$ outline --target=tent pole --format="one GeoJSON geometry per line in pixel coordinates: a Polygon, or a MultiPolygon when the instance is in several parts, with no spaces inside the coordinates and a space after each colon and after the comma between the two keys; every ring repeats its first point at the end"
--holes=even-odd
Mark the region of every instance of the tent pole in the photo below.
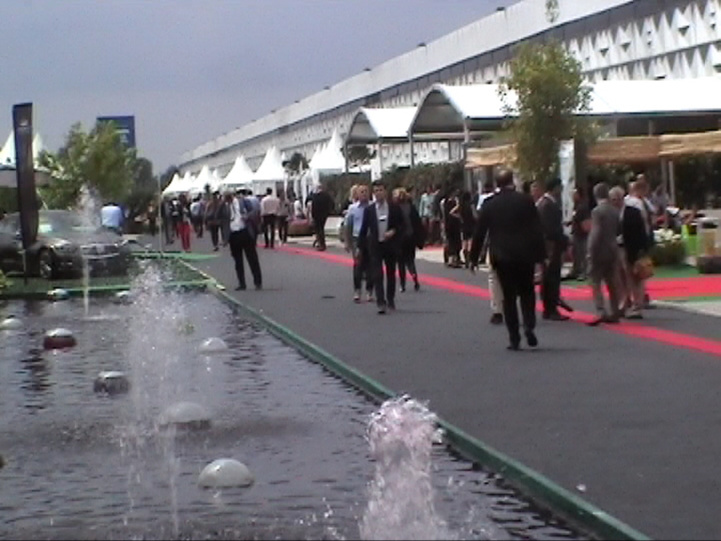
{"type": "MultiPolygon", "coordinates": [[[[466,168],[468,148],[470,143],[470,133],[467,121],[468,120],[464,119],[463,124],[463,128],[464,138],[462,148],[462,156],[464,176],[464,181],[466,190],[472,191],[472,175],[471,171],[466,168]]],[[[449,162],[450,160],[450,139],[449,141],[449,162]]]]}
{"type": "Polygon", "coordinates": [[[670,194],[669,182],[668,167],[666,158],[661,158],[661,184],[666,194],[670,194]]]}
{"type": "Polygon", "coordinates": [[[380,177],[378,178],[382,178],[383,174],[383,166],[382,145],[382,140],[383,139],[379,138],[377,144],[377,149],[379,161],[379,166],[380,172],[379,170],[380,177]]]}
{"type": "Polygon", "coordinates": [[[675,166],[673,160],[669,160],[668,164],[669,168],[670,193],[670,200],[672,205],[677,207],[676,197],[675,174],[675,166]]]}
{"type": "Polygon", "coordinates": [[[409,135],[410,157],[410,165],[412,169],[415,165],[414,146],[414,140],[412,132],[409,131],[409,135]]]}

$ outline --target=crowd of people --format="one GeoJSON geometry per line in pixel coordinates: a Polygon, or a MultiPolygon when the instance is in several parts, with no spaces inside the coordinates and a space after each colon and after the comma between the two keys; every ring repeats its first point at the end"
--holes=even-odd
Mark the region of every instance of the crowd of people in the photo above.
{"type": "MultiPolygon", "coordinates": [[[[492,324],[506,324],[510,350],[520,349],[521,324],[529,347],[536,347],[536,285],[540,285],[543,319],[565,322],[573,309],[561,298],[562,264],[568,257],[572,260],[571,278],[590,281],[598,316],[589,324],[616,323],[623,317],[639,320],[650,303],[645,285],[648,276],[647,255],[653,243],[653,231],[667,213],[657,191],[653,196],[642,173],[628,185],[628,194],[623,187],[597,182],[588,196],[580,186],[574,192],[571,220],[563,221],[561,179],[554,179],[545,184],[531,183],[519,189],[510,170],[505,169],[484,184],[477,196],[461,190],[442,192],[439,186],[429,187],[416,202],[404,187],[390,191],[382,180],[352,186],[340,236],[353,259],[352,282],[354,303],[375,302],[379,315],[395,309],[395,290],[405,291],[410,282],[417,292],[421,286],[415,262],[417,250],[432,245],[442,246],[446,266],[476,270],[480,263],[487,264],[492,324]],[[605,299],[604,284],[609,294],[605,299]]],[[[334,208],[332,197],[319,185],[304,204],[297,198],[268,190],[260,199],[247,190],[214,192],[209,199],[199,196],[190,202],[185,195],[162,201],[161,214],[166,243],[180,239],[183,250],[190,251],[191,230],[199,238],[208,230],[214,250],[228,245],[235,263],[239,291],[247,288],[243,261],[247,261],[256,289],[262,289],[262,274],[255,243],[262,237],[265,249],[273,249],[277,242],[286,243],[290,219],[308,219],[314,225],[316,250],[326,250],[325,225],[334,208]]]]}

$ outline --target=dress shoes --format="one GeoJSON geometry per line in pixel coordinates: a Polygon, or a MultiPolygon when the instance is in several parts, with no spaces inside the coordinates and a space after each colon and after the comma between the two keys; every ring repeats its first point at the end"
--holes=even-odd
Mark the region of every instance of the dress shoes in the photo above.
{"type": "Polygon", "coordinates": [[[529,346],[530,347],[537,347],[538,345],[538,340],[533,330],[527,330],[525,333],[526,339],[529,346]]]}
{"type": "Polygon", "coordinates": [[[490,321],[490,323],[495,325],[499,325],[503,324],[503,315],[500,313],[495,313],[491,316],[490,321]]]}

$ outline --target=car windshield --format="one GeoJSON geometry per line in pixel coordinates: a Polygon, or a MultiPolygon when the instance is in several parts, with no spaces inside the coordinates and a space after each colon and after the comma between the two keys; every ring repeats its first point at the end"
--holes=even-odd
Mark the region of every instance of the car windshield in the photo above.
{"type": "Polygon", "coordinates": [[[46,235],[51,234],[63,234],[89,232],[94,232],[97,228],[88,224],[83,222],[82,218],[77,214],[70,212],[41,212],[39,216],[38,233],[46,235]]]}

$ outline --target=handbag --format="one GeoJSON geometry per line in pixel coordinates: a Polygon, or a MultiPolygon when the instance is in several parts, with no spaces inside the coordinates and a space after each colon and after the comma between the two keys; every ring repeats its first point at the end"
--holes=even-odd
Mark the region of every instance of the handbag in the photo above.
{"type": "Polygon", "coordinates": [[[654,275],[654,268],[652,260],[649,256],[642,256],[634,262],[633,266],[632,271],[635,277],[641,280],[647,279],[654,275]]]}
{"type": "Polygon", "coordinates": [[[584,220],[580,222],[580,227],[582,231],[583,232],[587,234],[590,233],[592,226],[592,221],[590,218],[584,220]]]}

